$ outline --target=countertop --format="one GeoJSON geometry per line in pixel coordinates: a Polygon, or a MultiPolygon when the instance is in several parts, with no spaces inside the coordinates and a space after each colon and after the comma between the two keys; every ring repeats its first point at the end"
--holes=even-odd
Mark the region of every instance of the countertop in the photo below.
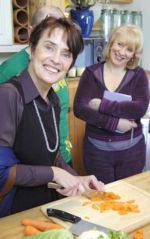
{"type": "MultiPolygon", "coordinates": [[[[23,227],[20,223],[20,221],[21,219],[26,217],[35,218],[39,220],[43,220],[45,221],[47,220],[40,210],[40,207],[36,207],[36,208],[31,209],[6,217],[0,219],[0,239],[21,239],[23,236],[23,227]]],[[[150,193],[150,171],[147,171],[140,174],[124,179],[123,181],[127,182],[150,193]]],[[[149,224],[144,227],[143,226],[144,234],[144,239],[150,239],[150,222],[149,224]]],[[[130,233],[128,238],[131,239],[133,239],[133,233],[130,233]]]]}

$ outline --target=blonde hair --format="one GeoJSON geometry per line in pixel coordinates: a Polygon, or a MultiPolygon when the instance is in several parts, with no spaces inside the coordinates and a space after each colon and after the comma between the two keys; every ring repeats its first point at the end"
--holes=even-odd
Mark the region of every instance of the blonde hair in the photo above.
{"type": "Polygon", "coordinates": [[[105,61],[108,61],[110,57],[110,51],[113,44],[115,40],[119,38],[120,39],[128,46],[134,51],[134,57],[128,62],[126,67],[130,69],[134,69],[139,64],[140,56],[142,52],[143,48],[143,34],[141,30],[138,26],[130,24],[125,24],[113,29],[110,35],[109,40],[105,47],[103,52],[103,56],[105,61]]]}

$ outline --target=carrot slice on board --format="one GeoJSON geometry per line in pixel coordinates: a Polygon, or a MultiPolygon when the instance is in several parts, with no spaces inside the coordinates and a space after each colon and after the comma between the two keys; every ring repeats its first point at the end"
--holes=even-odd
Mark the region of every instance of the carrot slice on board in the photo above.
{"type": "Polygon", "coordinates": [[[85,206],[91,204],[91,201],[87,201],[83,202],[82,206],[85,206]]]}
{"type": "Polygon", "coordinates": [[[144,239],[144,233],[142,229],[139,229],[135,231],[133,235],[133,239],[144,239]]]}

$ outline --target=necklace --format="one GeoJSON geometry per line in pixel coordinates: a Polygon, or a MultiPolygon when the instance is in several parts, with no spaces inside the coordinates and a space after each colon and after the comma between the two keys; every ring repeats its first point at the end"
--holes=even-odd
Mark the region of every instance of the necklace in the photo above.
{"type": "Polygon", "coordinates": [[[50,152],[55,152],[57,150],[59,142],[58,132],[56,120],[54,108],[52,106],[52,112],[54,124],[56,137],[56,143],[54,148],[52,149],[50,148],[46,132],[41,118],[37,105],[34,99],[33,101],[34,107],[39,121],[42,131],[46,145],[47,150],[50,152]]]}

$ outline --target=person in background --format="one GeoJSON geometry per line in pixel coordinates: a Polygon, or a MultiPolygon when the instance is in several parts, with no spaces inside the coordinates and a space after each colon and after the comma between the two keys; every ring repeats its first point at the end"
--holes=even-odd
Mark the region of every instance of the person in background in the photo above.
{"type": "Polygon", "coordinates": [[[55,190],[47,188],[47,182],[52,181],[58,183],[61,187],[57,192],[64,196],[74,196],[84,192],[85,188],[94,188],[98,190],[104,190],[104,184],[98,181],[95,176],[78,176],[74,170],[67,164],[63,161],[59,151],[59,129],[58,131],[60,109],[58,97],[51,86],[58,81],[63,78],[75,61],[77,56],[84,46],[80,29],[70,20],[66,18],[61,18],[57,19],[52,17],[47,17],[38,25],[34,28],[30,36],[29,44],[30,48],[30,59],[29,66],[17,76],[12,78],[7,82],[0,85],[0,109],[1,113],[0,136],[0,157],[1,161],[0,168],[0,215],[3,216],[14,213],[46,203],[58,199],[57,194],[55,190]]]}
{"type": "MultiPolygon", "coordinates": [[[[63,158],[67,163],[71,163],[70,143],[68,135],[68,123],[67,119],[68,105],[68,92],[66,79],[64,76],[64,79],[62,79],[58,82],[53,85],[53,87],[59,98],[61,108],[60,119],[60,124],[59,128],[60,132],[60,151],[63,158]]],[[[0,83],[6,82],[6,81],[12,77],[17,75],[28,66],[30,58],[30,51],[29,47],[27,47],[18,52],[18,53],[14,54],[5,61],[0,65],[0,83]]],[[[53,6],[46,5],[46,6],[39,8],[34,14],[32,18],[31,26],[29,26],[29,36],[32,31],[34,27],[38,24],[47,16],[52,16],[56,18],[59,18],[64,16],[63,12],[57,7],[53,6]]]]}
{"type": "Polygon", "coordinates": [[[143,117],[147,110],[149,102],[148,80],[144,70],[142,67],[138,66],[143,45],[143,36],[141,30],[134,25],[124,25],[112,30],[109,40],[104,49],[104,62],[93,65],[86,68],[82,76],[75,96],[74,105],[74,112],[75,116],[85,121],[86,125],[84,141],[84,163],[88,174],[94,174],[97,178],[105,183],[112,182],[141,172],[145,164],[146,156],[146,147],[140,119],[143,117]],[[124,98],[128,95],[132,97],[132,101],[126,101],[124,98]],[[103,94],[107,92],[110,97],[105,97],[103,94]],[[120,101],[119,103],[119,97],[123,97],[120,101]],[[117,94],[117,98],[115,101],[114,98],[117,94]],[[122,95],[114,93],[121,93],[122,95]]]}

